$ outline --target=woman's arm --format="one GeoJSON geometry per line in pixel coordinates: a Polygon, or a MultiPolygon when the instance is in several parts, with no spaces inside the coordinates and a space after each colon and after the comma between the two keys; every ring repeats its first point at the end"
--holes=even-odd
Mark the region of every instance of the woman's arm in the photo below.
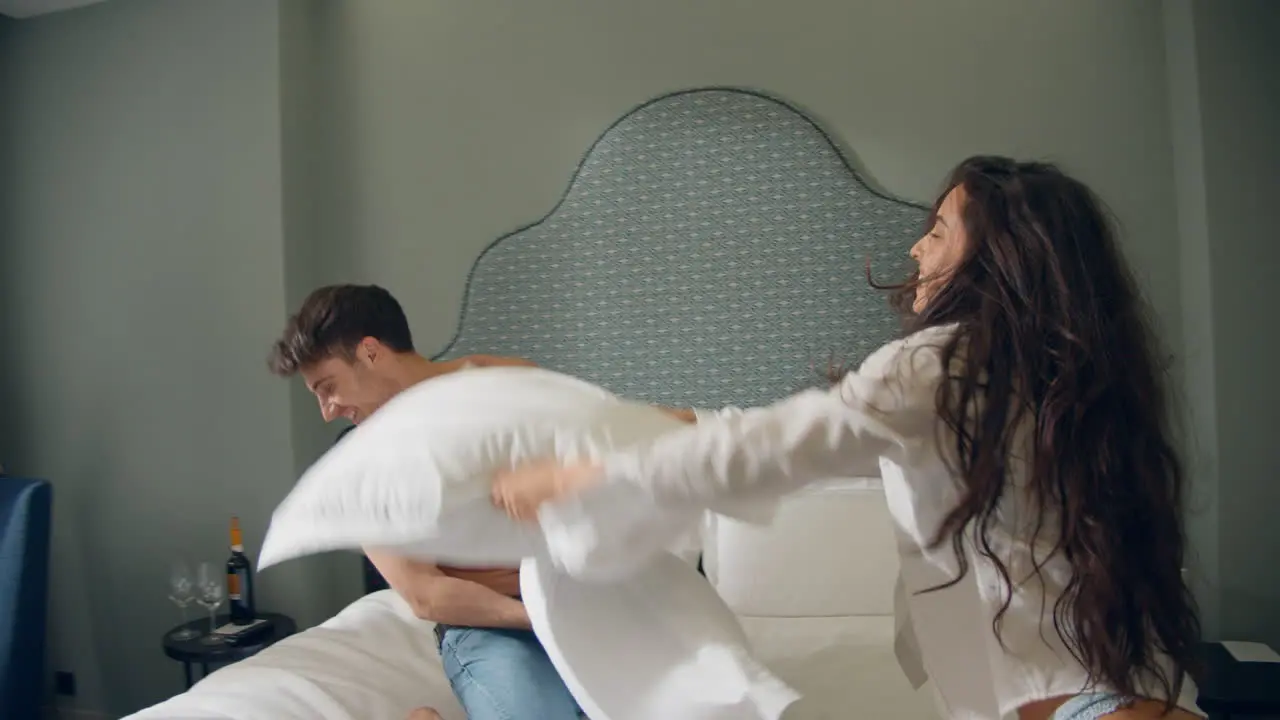
{"type": "Polygon", "coordinates": [[[605,482],[629,482],[646,488],[659,503],[702,504],[736,496],[782,495],[816,481],[837,477],[878,476],[881,456],[902,457],[935,442],[937,389],[942,373],[937,333],[926,332],[881,348],[831,391],[808,390],[767,407],[719,414],[716,422],[705,422],[664,436],[644,446],[605,456],[600,471],[605,482]]]}
{"type": "Polygon", "coordinates": [[[668,434],[639,447],[605,456],[599,465],[560,466],[556,464],[537,464],[499,475],[493,499],[517,517],[532,517],[541,502],[595,485],[625,482],[642,487],[660,504],[709,506],[725,499],[779,496],[816,481],[837,477],[878,475],[881,456],[903,456],[920,447],[920,442],[934,443],[936,386],[941,376],[939,354],[933,349],[904,341],[884,347],[832,391],[809,390],[767,407],[719,414],[716,422],[703,422],[668,434]]]}
{"type": "Polygon", "coordinates": [[[659,406],[660,410],[680,421],[690,424],[696,424],[698,420],[696,410],[689,408],[672,408],[659,406]]]}
{"type": "Polygon", "coordinates": [[[876,401],[889,400],[878,379],[852,376],[835,391],[810,390],[770,406],[743,411],[667,434],[644,446],[604,457],[599,470],[605,483],[628,482],[645,487],[660,504],[705,504],[726,498],[785,494],[808,484],[831,477],[878,476],[879,457],[910,445],[923,431],[931,431],[932,405],[919,404],[926,412],[913,412],[913,406],[904,403],[877,405],[876,401]]]}

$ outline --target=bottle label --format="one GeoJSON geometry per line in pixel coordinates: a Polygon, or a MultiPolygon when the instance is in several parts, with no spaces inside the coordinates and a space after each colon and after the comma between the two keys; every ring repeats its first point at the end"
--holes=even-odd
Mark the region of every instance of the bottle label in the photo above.
{"type": "Polygon", "coordinates": [[[237,573],[229,573],[227,577],[228,595],[230,601],[239,601],[241,598],[240,579],[237,573]]]}

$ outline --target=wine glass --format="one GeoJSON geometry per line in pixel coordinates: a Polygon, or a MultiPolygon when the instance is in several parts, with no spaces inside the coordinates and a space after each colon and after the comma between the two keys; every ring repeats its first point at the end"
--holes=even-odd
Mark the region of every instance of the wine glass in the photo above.
{"type": "Polygon", "coordinates": [[[170,637],[175,640],[182,641],[191,639],[199,635],[198,631],[188,626],[187,607],[195,598],[195,581],[189,567],[186,563],[179,561],[171,564],[169,579],[169,599],[181,609],[183,626],[171,633],[170,637]]]}
{"type": "Polygon", "coordinates": [[[202,642],[206,644],[217,644],[223,642],[223,638],[213,633],[216,628],[216,609],[221,606],[225,596],[224,578],[211,563],[202,562],[198,569],[196,585],[196,601],[210,612],[210,625],[209,634],[202,638],[202,642]]]}

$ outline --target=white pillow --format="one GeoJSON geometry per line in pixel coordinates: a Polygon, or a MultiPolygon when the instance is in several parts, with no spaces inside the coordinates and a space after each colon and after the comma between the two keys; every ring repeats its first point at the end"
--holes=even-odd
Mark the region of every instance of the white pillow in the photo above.
{"type": "Polygon", "coordinates": [[[530,558],[521,567],[521,592],[535,631],[559,673],[585,713],[593,720],[652,720],[657,717],[684,720],[776,720],[800,696],[755,659],[739,621],[701,575],[673,555],[663,552],[626,578],[608,584],[578,580],[562,573],[544,559],[530,558]]]}
{"type": "MultiPolygon", "coordinates": [[[[397,395],[312,465],[273,514],[259,560],[259,569],[307,554],[366,546],[387,548],[404,555],[439,563],[478,566],[513,566],[547,548],[538,524],[513,522],[490,503],[491,479],[496,471],[522,461],[552,456],[560,458],[589,457],[652,439],[683,424],[652,406],[624,401],[593,384],[541,368],[503,367],[463,370],[423,382],[397,395]]],[[[661,546],[677,537],[686,537],[699,518],[688,513],[654,513],[651,507],[615,506],[608,517],[594,516],[593,521],[635,528],[629,536],[648,538],[639,547],[661,546]]],[[[634,567],[637,559],[618,543],[583,541],[583,532],[573,532],[575,561],[587,560],[602,571],[634,567]]],[[[696,550],[687,557],[696,563],[696,550]]]]}

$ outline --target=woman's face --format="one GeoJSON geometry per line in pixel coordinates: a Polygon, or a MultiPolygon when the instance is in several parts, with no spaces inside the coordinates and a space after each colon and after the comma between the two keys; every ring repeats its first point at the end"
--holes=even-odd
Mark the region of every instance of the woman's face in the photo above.
{"type": "Polygon", "coordinates": [[[959,185],[947,193],[938,209],[934,225],[910,250],[910,257],[918,263],[919,279],[912,308],[915,313],[920,314],[931,300],[950,280],[963,257],[968,241],[961,214],[966,198],[964,187],[959,185]]]}

